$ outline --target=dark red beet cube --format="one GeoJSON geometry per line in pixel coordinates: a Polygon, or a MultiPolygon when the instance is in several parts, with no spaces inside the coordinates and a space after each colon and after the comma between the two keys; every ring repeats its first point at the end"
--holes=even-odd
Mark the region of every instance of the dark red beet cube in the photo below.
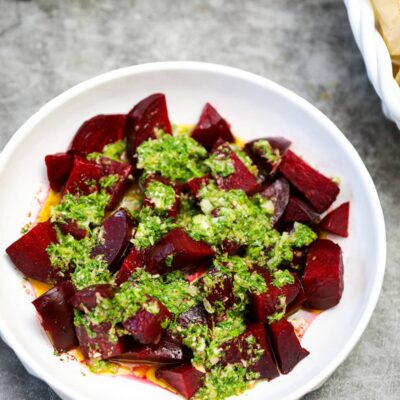
{"type": "Polygon", "coordinates": [[[203,186],[206,186],[211,178],[209,175],[208,175],[198,178],[194,178],[188,181],[185,186],[184,189],[185,189],[191,194],[196,197],[197,197],[200,190],[203,186]]]}
{"type": "Polygon", "coordinates": [[[299,291],[297,295],[290,303],[287,307],[286,311],[288,312],[286,313],[291,313],[298,310],[306,301],[307,299],[304,288],[301,281],[298,276],[297,273],[294,273],[295,281],[295,285],[298,287],[299,291]]]}
{"type": "Polygon", "coordinates": [[[94,152],[102,152],[105,146],[116,142],[123,139],[125,134],[125,115],[115,114],[117,115],[98,115],[84,122],[78,130],[74,137],[70,146],[70,151],[78,154],[85,155],[94,152]]]}
{"type": "Polygon", "coordinates": [[[45,158],[45,162],[47,170],[47,174],[49,182],[51,189],[59,193],[67,181],[72,168],[73,162],[73,155],[66,153],[56,153],[58,154],[48,155],[45,158]]]}
{"type": "Polygon", "coordinates": [[[113,297],[114,291],[112,285],[108,284],[97,284],[85,288],[75,293],[69,300],[69,304],[78,309],[84,312],[90,311],[98,305],[99,299],[104,299],[113,297]]]}
{"type": "Polygon", "coordinates": [[[94,192],[99,190],[99,181],[103,176],[103,171],[102,167],[95,162],[87,160],[84,158],[75,155],[73,166],[69,177],[64,190],[65,192],[70,193],[74,195],[78,194],[87,195],[94,192]]]}
{"type": "Polygon", "coordinates": [[[221,116],[211,104],[206,103],[202,111],[200,118],[191,135],[193,139],[197,141],[209,151],[211,150],[218,139],[228,142],[234,142],[234,137],[230,130],[230,127],[226,120],[221,117],[221,116]]]}
{"type": "Polygon", "coordinates": [[[310,247],[307,257],[305,270],[302,278],[303,284],[307,298],[306,306],[315,309],[328,309],[338,304],[341,298],[344,286],[343,281],[343,271],[342,252],[340,246],[329,240],[325,239],[317,239],[310,247]]]}
{"type": "Polygon", "coordinates": [[[235,300],[235,297],[233,293],[233,283],[234,281],[232,276],[220,275],[220,272],[215,268],[211,270],[202,278],[200,280],[203,284],[203,288],[206,293],[205,299],[208,303],[211,308],[218,314],[232,306],[235,300]],[[205,276],[211,277],[213,284],[211,287],[206,284],[205,276]],[[223,310],[219,309],[223,307],[223,310]]]}
{"type": "MultiPolygon", "coordinates": [[[[171,218],[176,218],[179,212],[180,206],[180,201],[181,189],[175,184],[168,179],[158,175],[151,175],[146,179],[145,186],[146,191],[151,182],[159,182],[167,186],[171,186],[175,193],[175,201],[168,211],[166,211],[167,216],[171,218]]],[[[145,196],[143,202],[143,207],[157,208],[151,198],[145,196]]]]}
{"type": "Polygon", "coordinates": [[[346,237],[348,236],[349,215],[350,207],[350,203],[346,202],[341,205],[337,208],[328,213],[319,224],[320,228],[321,228],[331,233],[346,237]]]}
{"type": "Polygon", "coordinates": [[[179,315],[177,319],[177,324],[183,328],[187,328],[190,324],[207,325],[208,321],[207,318],[207,314],[205,309],[203,305],[199,304],[191,308],[185,312],[179,315]]]}
{"type": "Polygon", "coordinates": [[[290,303],[296,299],[300,291],[300,282],[295,277],[295,282],[292,284],[288,284],[279,288],[274,286],[271,278],[266,270],[257,269],[257,272],[263,276],[267,285],[267,289],[266,292],[260,294],[250,293],[250,303],[252,315],[255,320],[261,323],[265,323],[268,322],[268,317],[272,317],[275,312],[285,312],[290,303]]]}
{"type": "Polygon", "coordinates": [[[126,130],[127,140],[127,150],[131,160],[134,155],[137,147],[146,140],[155,138],[155,129],[161,129],[166,133],[172,133],[171,126],[169,119],[165,95],[161,93],[157,93],[149,96],[138,103],[134,107],[127,115],[127,126],[126,130]]]}
{"type": "Polygon", "coordinates": [[[77,346],[78,342],[76,337],[73,319],[73,308],[68,304],[68,300],[74,295],[75,290],[71,282],[64,281],[51,289],[32,302],[37,311],[43,328],[46,332],[53,346],[56,351],[67,351],[77,346]]]}
{"type": "Polygon", "coordinates": [[[190,364],[184,364],[174,367],[163,367],[157,370],[156,374],[157,378],[162,379],[175,389],[186,399],[190,399],[197,391],[203,384],[204,374],[196,369],[190,364]]]}
{"type": "Polygon", "coordinates": [[[229,256],[237,254],[239,252],[243,249],[243,245],[237,242],[225,240],[221,245],[221,251],[229,256]]]}
{"type": "Polygon", "coordinates": [[[273,323],[268,326],[271,341],[275,356],[281,372],[285,374],[289,373],[300,361],[306,357],[309,353],[306,349],[302,348],[300,343],[295,333],[293,326],[285,319],[280,319],[282,320],[273,323]]]}
{"type": "Polygon", "coordinates": [[[106,322],[99,325],[89,325],[89,329],[94,334],[89,335],[85,327],[83,325],[76,327],[76,333],[79,341],[79,345],[83,355],[87,359],[105,359],[118,356],[123,353],[123,343],[122,338],[117,338],[116,342],[110,336],[111,323],[106,322]]]}
{"type": "Polygon", "coordinates": [[[6,251],[14,264],[25,276],[44,282],[52,284],[62,279],[58,269],[52,266],[46,250],[49,245],[57,242],[56,233],[50,221],[46,221],[35,226],[27,233],[8,247],[6,251]]]}
{"type": "Polygon", "coordinates": [[[170,339],[164,335],[159,343],[147,345],[141,344],[129,337],[124,338],[124,343],[123,354],[119,355],[115,360],[127,363],[140,364],[176,364],[184,362],[189,362],[191,357],[190,351],[188,349],[184,348],[182,344],[170,339]]]}
{"type": "Polygon", "coordinates": [[[102,225],[104,232],[104,243],[100,244],[93,249],[92,253],[92,257],[102,254],[104,260],[108,263],[110,270],[116,270],[120,265],[119,263],[125,255],[130,242],[133,226],[133,222],[125,209],[119,209],[105,220],[102,225]]]}
{"type": "Polygon", "coordinates": [[[139,268],[143,267],[144,259],[144,252],[133,247],[130,252],[126,257],[123,262],[123,263],[116,276],[115,281],[119,285],[127,281],[128,281],[132,274],[139,268]]]}
{"type": "Polygon", "coordinates": [[[234,169],[233,173],[224,177],[220,175],[215,177],[219,187],[225,190],[241,189],[248,194],[252,194],[258,191],[260,187],[259,183],[256,178],[239,158],[231,148],[228,143],[218,139],[211,153],[221,154],[225,157],[230,158],[233,163],[234,169]]]}
{"type": "Polygon", "coordinates": [[[100,163],[102,167],[104,176],[114,175],[118,175],[118,180],[111,186],[105,189],[106,193],[110,195],[110,200],[107,207],[110,210],[114,209],[119,203],[124,195],[128,186],[129,182],[128,178],[132,173],[132,166],[129,164],[109,159],[109,158],[102,157],[100,160],[100,163]]]}
{"type": "Polygon", "coordinates": [[[318,222],[320,218],[318,213],[315,212],[309,204],[295,196],[291,196],[288,203],[286,210],[283,217],[283,222],[318,222]]]}
{"type": "Polygon", "coordinates": [[[337,184],[317,171],[305,162],[305,161],[290,150],[287,150],[282,158],[279,168],[280,172],[305,196],[317,212],[321,213],[328,209],[335,200],[339,192],[339,188],[337,184]]]}
{"type": "Polygon", "coordinates": [[[274,358],[269,344],[264,326],[259,323],[254,323],[249,325],[244,333],[237,337],[222,344],[222,351],[223,357],[221,361],[222,365],[243,363],[247,370],[252,372],[259,373],[259,379],[268,378],[270,381],[280,375],[275,364],[274,358]],[[263,354],[259,357],[257,355],[257,350],[263,350],[263,354]]]}
{"type": "Polygon", "coordinates": [[[182,228],[175,228],[164,236],[153,246],[146,251],[146,256],[145,269],[151,273],[166,273],[175,269],[179,269],[188,272],[192,272],[209,261],[210,261],[214,254],[213,250],[210,246],[203,242],[193,240],[182,228]],[[165,263],[172,258],[169,266],[165,263]]]}
{"type": "Polygon", "coordinates": [[[290,188],[289,184],[286,179],[282,178],[277,179],[266,188],[260,194],[264,197],[272,201],[274,208],[274,212],[271,218],[271,222],[274,226],[278,222],[285,211],[289,201],[290,193],[290,188]]]}
{"type": "Polygon", "coordinates": [[[79,240],[83,239],[86,235],[87,234],[87,230],[83,228],[79,227],[79,226],[76,221],[70,219],[64,222],[61,222],[57,224],[59,228],[64,235],[71,234],[75,239],[79,240]]]}
{"type": "Polygon", "coordinates": [[[155,303],[158,307],[158,312],[154,314],[154,313],[148,311],[143,307],[134,315],[123,322],[124,328],[139,342],[143,344],[157,344],[160,340],[162,334],[164,330],[162,326],[163,322],[170,318],[171,315],[166,307],[158,301],[149,297],[149,303],[155,303]]]}
{"type": "Polygon", "coordinates": [[[290,146],[291,142],[285,138],[281,137],[271,137],[267,138],[263,138],[254,140],[245,144],[245,150],[246,152],[257,166],[268,174],[273,174],[276,170],[279,165],[282,156],[285,152],[290,146]],[[264,140],[268,141],[270,145],[276,156],[276,160],[269,160],[265,155],[264,151],[256,146],[257,142],[264,140]]]}

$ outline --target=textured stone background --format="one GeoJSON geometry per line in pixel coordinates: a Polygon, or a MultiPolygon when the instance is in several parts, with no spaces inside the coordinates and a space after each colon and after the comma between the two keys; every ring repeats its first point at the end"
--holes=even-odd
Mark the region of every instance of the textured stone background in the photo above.
{"type": "MultiPolygon", "coordinates": [[[[386,218],[388,241],[388,263],[382,294],[376,310],[368,327],[361,340],[349,357],[321,389],[307,396],[306,400],[323,399],[398,399],[400,346],[399,330],[400,289],[399,208],[400,188],[400,134],[394,125],[383,117],[378,99],[367,79],[362,61],[350,31],[344,6],[340,0],[214,0],[210,1],[192,0],[40,0],[24,1],[0,0],[0,150],[24,121],[42,105],[59,93],[85,79],[118,67],[160,60],[200,60],[236,66],[269,78],[293,90],[313,103],[333,120],[350,140],[361,155],[377,186],[386,218]]],[[[28,375],[12,351],[0,340],[0,400],[38,399],[46,400],[58,398],[44,383],[28,375]]]]}

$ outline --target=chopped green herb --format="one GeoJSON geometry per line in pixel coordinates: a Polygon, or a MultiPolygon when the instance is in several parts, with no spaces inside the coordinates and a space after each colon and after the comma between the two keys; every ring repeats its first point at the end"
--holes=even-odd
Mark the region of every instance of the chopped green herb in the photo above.
{"type": "Polygon", "coordinates": [[[154,204],[155,209],[162,211],[166,211],[170,210],[173,206],[176,200],[176,194],[173,187],[154,180],[149,183],[147,187],[145,192],[145,196],[154,204]]]}
{"type": "Polygon", "coordinates": [[[280,157],[280,153],[278,149],[273,149],[268,140],[262,139],[263,140],[258,140],[254,142],[252,146],[254,150],[258,150],[262,153],[262,157],[266,159],[269,162],[274,165],[275,164],[279,161],[280,157]]]}

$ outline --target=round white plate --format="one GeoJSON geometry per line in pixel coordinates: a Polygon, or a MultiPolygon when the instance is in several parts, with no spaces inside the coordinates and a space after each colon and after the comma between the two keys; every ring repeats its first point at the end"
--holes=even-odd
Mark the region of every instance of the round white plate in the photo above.
{"type": "Polygon", "coordinates": [[[13,266],[4,252],[5,248],[20,236],[20,229],[27,221],[27,214],[38,206],[37,196],[43,198],[47,188],[44,155],[66,150],[74,133],[83,121],[99,113],[126,113],[136,102],[155,92],[164,92],[167,97],[170,117],[173,122],[183,124],[195,124],[205,102],[210,101],[231,124],[235,134],[246,141],[257,137],[281,135],[293,140],[293,149],[326,175],[341,177],[341,193],[335,205],[347,200],[351,202],[350,237],[346,239],[333,238],[343,247],[345,271],[344,275],[345,289],[340,305],[319,315],[301,342],[312,353],[289,374],[268,382],[261,382],[242,397],[248,399],[267,399],[271,400],[296,399],[317,387],[326,380],[351,351],[367,325],[378,299],[384,274],[386,251],[384,220],[376,190],[370,177],[358,154],[345,137],[329,119],[302,98],[272,82],[244,71],[217,65],[187,62],[171,62],[135,66],[113,71],[80,84],[52,100],[28,120],[12,138],[0,156],[0,221],[1,225],[0,240],[1,259],[0,278],[0,331],[3,338],[13,349],[30,373],[47,382],[63,399],[86,400],[108,400],[116,397],[120,400],[143,399],[177,399],[172,393],[147,383],[119,377],[97,376],[86,371],[82,374],[83,367],[74,362],[62,362],[53,355],[52,347],[41,329],[29,297],[22,285],[22,276],[13,266]]]}

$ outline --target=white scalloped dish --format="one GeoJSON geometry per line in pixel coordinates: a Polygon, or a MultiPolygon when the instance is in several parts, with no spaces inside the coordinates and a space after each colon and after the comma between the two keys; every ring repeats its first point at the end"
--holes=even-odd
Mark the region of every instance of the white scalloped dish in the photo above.
{"type": "Polygon", "coordinates": [[[6,256],[4,249],[19,237],[21,227],[25,225],[28,212],[32,211],[39,188],[44,193],[48,186],[43,160],[44,156],[67,148],[73,134],[84,120],[101,113],[121,113],[129,110],[133,104],[154,92],[164,92],[167,97],[171,120],[179,124],[194,124],[202,107],[209,100],[231,124],[237,136],[246,141],[265,136],[284,136],[292,141],[294,150],[327,176],[341,176],[341,192],[333,207],[349,199],[352,206],[348,239],[333,238],[342,247],[344,255],[344,279],[345,287],[340,304],[317,317],[301,342],[311,353],[289,374],[268,382],[260,382],[241,398],[281,400],[297,399],[320,386],[346,358],[361,336],[373,312],[380,292],[385,268],[386,244],[383,215],[375,187],[358,154],[340,131],[329,119],[300,97],[276,84],[265,79],[240,70],[216,65],[199,63],[172,62],[142,65],[116,70],[80,84],[52,100],[27,121],[12,138],[0,156],[0,184],[3,189],[0,199],[0,218],[3,228],[0,233],[0,245],[2,265],[0,269],[0,332],[3,339],[10,345],[29,372],[48,383],[63,400],[107,400],[116,396],[121,400],[136,399],[177,399],[174,394],[137,380],[87,373],[77,362],[62,362],[54,356],[52,347],[41,329],[31,302],[22,285],[23,279],[6,256]]]}
{"type": "Polygon", "coordinates": [[[370,0],[344,0],[347,7],[349,19],[354,36],[358,46],[363,56],[367,71],[368,76],[375,90],[381,99],[382,103],[382,108],[386,116],[395,122],[400,129],[400,87],[393,76],[392,64],[388,49],[381,35],[376,28],[374,11],[370,0]]]}

